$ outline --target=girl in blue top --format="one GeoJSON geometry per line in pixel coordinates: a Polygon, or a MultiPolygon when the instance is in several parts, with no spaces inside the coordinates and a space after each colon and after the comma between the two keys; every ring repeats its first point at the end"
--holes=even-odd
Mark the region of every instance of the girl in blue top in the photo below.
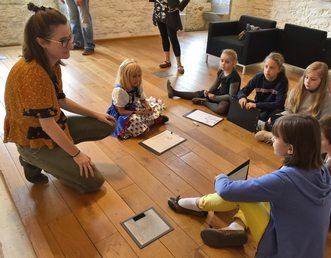
{"type": "MultiPolygon", "coordinates": [[[[257,245],[256,257],[273,257],[286,258],[295,257],[308,258],[312,257],[323,258],[326,242],[331,209],[331,180],[329,172],[322,163],[321,154],[321,137],[320,128],[317,120],[310,116],[296,114],[279,118],[273,126],[273,146],[275,154],[281,157],[284,166],[277,170],[261,177],[247,180],[232,181],[224,174],[218,175],[215,179],[215,187],[216,193],[207,195],[200,198],[169,198],[168,205],[177,212],[201,215],[207,211],[228,211],[239,207],[245,215],[246,222],[257,245]]],[[[219,234],[219,230],[211,228],[201,231],[201,237],[207,245],[218,247],[231,246],[226,235],[219,234]]]]}
{"type": "Polygon", "coordinates": [[[237,96],[239,100],[241,107],[246,109],[257,108],[261,110],[259,119],[263,122],[262,124],[268,120],[271,115],[279,112],[283,111],[288,89],[288,80],[285,74],[284,60],[283,56],[279,53],[275,52],[271,52],[264,60],[264,67],[263,72],[256,74],[248,83],[244,88],[239,91],[237,96]],[[254,102],[248,102],[247,98],[251,93],[255,89],[256,93],[254,102]]]}

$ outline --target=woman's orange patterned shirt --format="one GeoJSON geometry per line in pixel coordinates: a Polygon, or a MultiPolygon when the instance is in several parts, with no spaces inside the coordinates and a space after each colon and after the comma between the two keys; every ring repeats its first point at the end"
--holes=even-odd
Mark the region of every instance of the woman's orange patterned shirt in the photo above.
{"type": "Polygon", "coordinates": [[[55,67],[55,77],[51,78],[43,67],[35,61],[27,62],[22,58],[14,65],[9,74],[6,82],[5,95],[6,114],[4,124],[4,142],[13,142],[20,145],[35,148],[39,148],[46,146],[51,149],[53,148],[55,143],[49,137],[42,129],[39,120],[41,118],[53,117],[57,123],[64,131],[72,141],[68,128],[66,117],[60,108],[59,99],[66,98],[62,88],[61,69],[59,63],[55,67]]]}

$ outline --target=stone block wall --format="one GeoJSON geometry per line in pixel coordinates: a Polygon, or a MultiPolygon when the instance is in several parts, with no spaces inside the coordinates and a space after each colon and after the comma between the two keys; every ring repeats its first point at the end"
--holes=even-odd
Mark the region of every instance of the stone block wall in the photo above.
{"type": "Polygon", "coordinates": [[[187,6],[186,11],[185,9],[186,14],[185,25],[185,31],[191,31],[204,30],[206,27],[206,22],[204,18],[203,17],[203,13],[206,12],[211,11],[211,2],[210,4],[208,0],[191,0],[187,6]]]}
{"type": "Polygon", "coordinates": [[[283,28],[285,23],[290,23],[298,25],[305,26],[317,29],[328,31],[328,37],[331,37],[331,0],[308,0],[304,1],[300,0],[280,0],[276,1],[268,0],[232,0],[231,9],[231,19],[238,19],[240,15],[245,14],[268,18],[273,19],[277,21],[277,27],[283,28]]]}
{"type": "MultiPolygon", "coordinates": [[[[152,17],[153,3],[148,2],[148,0],[90,0],[90,8],[93,20],[95,39],[101,39],[151,35],[158,35],[158,29],[152,23],[152,17]]],[[[277,20],[277,26],[281,28],[287,23],[291,23],[328,31],[331,38],[331,0],[277,0],[231,0],[230,19],[237,19],[243,14],[258,16],[277,20]]],[[[65,12],[65,6],[58,0],[0,0],[0,9],[3,13],[0,17],[0,29],[1,33],[0,42],[0,46],[22,44],[24,25],[27,19],[31,14],[26,8],[26,4],[31,1],[39,5],[49,6],[58,8],[65,12]]],[[[211,11],[211,3],[207,0],[191,0],[186,9],[185,22],[185,31],[202,30],[206,28],[206,23],[203,17],[203,12],[211,11]]]]}
{"type": "Polygon", "coordinates": [[[38,5],[42,5],[51,7],[55,7],[56,5],[53,0],[29,0],[0,0],[0,8],[1,12],[0,19],[0,33],[1,31],[0,40],[0,46],[11,45],[17,45],[22,43],[23,39],[23,35],[25,23],[32,13],[27,10],[27,3],[32,2],[38,5]]]}

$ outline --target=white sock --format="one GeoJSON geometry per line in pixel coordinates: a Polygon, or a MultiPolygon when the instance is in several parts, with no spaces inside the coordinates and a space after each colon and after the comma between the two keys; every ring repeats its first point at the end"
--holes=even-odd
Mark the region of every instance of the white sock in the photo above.
{"type": "Polygon", "coordinates": [[[233,222],[228,226],[221,229],[228,230],[240,230],[244,231],[245,229],[243,226],[235,221],[233,222]]]}
{"type": "Polygon", "coordinates": [[[201,210],[197,205],[197,200],[200,198],[196,197],[192,197],[194,198],[183,198],[178,201],[178,203],[181,207],[192,210],[197,211],[201,211],[201,210]]]}

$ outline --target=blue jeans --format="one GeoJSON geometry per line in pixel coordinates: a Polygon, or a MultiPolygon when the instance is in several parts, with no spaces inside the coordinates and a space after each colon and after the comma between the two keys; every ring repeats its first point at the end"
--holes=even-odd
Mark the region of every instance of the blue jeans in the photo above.
{"type": "Polygon", "coordinates": [[[79,47],[84,47],[85,50],[89,50],[94,49],[95,45],[93,41],[93,29],[91,16],[89,10],[89,0],[83,0],[82,6],[77,6],[75,0],[66,0],[66,4],[68,8],[71,28],[71,30],[74,36],[74,46],[79,47]]]}

